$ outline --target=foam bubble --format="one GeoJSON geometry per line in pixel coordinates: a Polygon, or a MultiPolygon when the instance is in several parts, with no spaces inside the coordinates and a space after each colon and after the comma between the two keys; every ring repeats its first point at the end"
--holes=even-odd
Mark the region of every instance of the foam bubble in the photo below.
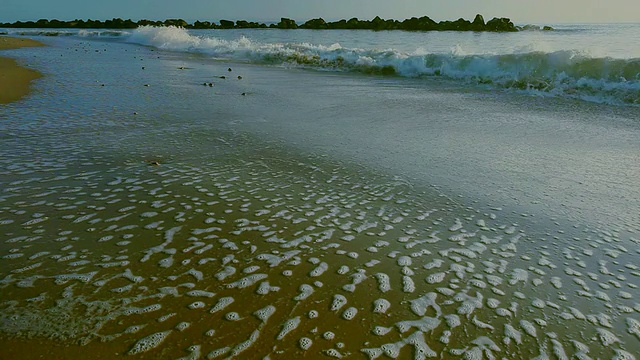
{"type": "Polygon", "coordinates": [[[277,336],[277,340],[282,340],[285,336],[298,327],[301,322],[301,320],[300,316],[298,316],[293,318],[286,321],[285,322],[282,326],[282,330],[280,332],[277,336]]]}
{"type": "Polygon", "coordinates": [[[172,331],[168,330],[163,332],[158,332],[141,339],[129,350],[128,355],[135,355],[144,352],[148,351],[155,348],[161,344],[172,331]]]}
{"type": "Polygon", "coordinates": [[[264,279],[268,277],[266,274],[254,274],[247,276],[236,281],[232,283],[227,284],[226,286],[228,289],[235,288],[242,289],[253,285],[259,281],[264,279]]]}
{"type": "Polygon", "coordinates": [[[636,360],[635,356],[628,352],[620,349],[614,349],[614,350],[616,354],[612,359],[613,360],[636,360]]]}
{"type": "Polygon", "coordinates": [[[538,336],[536,332],[536,328],[533,324],[526,320],[520,320],[520,326],[524,332],[528,335],[532,337],[537,338],[538,336]]]}
{"type": "Polygon", "coordinates": [[[300,294],[294,297],[294,300],[299,301],[301,301],[309,297],[315,291],[313,287],[310,285],[306,284],[302,284],[299,288],[300,294]]]}
{"type": "Polygon", "coordinates": [[[257,329],[250,335],[249,339],[246,340],[240,343],[234,347],[231,351],[231,357],[235,357],[236,356],[250,347],[258,338],[260,333],[257,329]]]}
{"type": "Polygon", "coordinates": [[[381,349],[387,357],[394,358],[394,359],[398,357],[400,353],[401,347],[399,344],[393,343],[389,343],[381,345],[381,349]]]}
{"type": "Polygon", "coordinates": [[[386,292],[391,290],[390,281],[390,279],[388,275],[383,273],[378,273],[373,276],[377,279],[378,283],[378,287],[381,292],[386,292]]]}
{"type": "Polygon", "coordinates": [[[191,324],[188,322],[179,322],[175,327],[175,329],[179,331],[183,331],[190,327],[191,324]]]}
{"type": "Polygon", "coordinates": [[[214,293],[202,290],[192,290],[188,292],[185,295],[192,297],[204,297],[211,298],[215,296],[216,294],[214,293]]]}
{"type": "Polygon", "coordinates": [[[410,257],[406,256],[402,256],[397,259],[397,264],[400,266],[409,266],[412,264],[412,260],[410,257]]]}
{"type": "Polygon", "coordinates": [[[340,294],[336,294],[335,296],[334,294],[333,300],[330,307],[331,311],[337,311],[344,306],[347,302],[347,301],[346,297],[340,294]]]}
{"type": "Polygon", "coordinates": [[[431,274],[425,279],[427,283],[432,284],[434,284],[439,283],[443,281],[446,275],[446,273],[442,272],[439,273],[431,274]]]}
{"type": "Polygon", "coordinates": [[[390,327],[375,326],[372,332],[376,335],[381,336],[383,336],[390,332],[390,331],[394,328],[390,327]]]}
{"type": "Polygon", "coordinates": [[[218,302],[210,309],[209,313],[214,313],[223,309],[235,301],[234,298],[230,297],[223,297],[218,300],[218,302]]]}
{"type": "Polygon", "coordinates": [[[414,346],[414,359],[424,359],[427,357],[437,357],[438,354],[429,347],[424,339],[424,335],[421,331],[417,331],[408,337],[405,341],[406,343],[414,346]]]}
{"type": "Polygon", "coordinates": [[[338,274],[342,275],[346,274],[349,270],[349,267],[345,265],[342,265],[337,271],[338,274]]]}
{"type": "Polygon", "coordinates": [[[373,302],[373,312],[376,313],[386,313],[390,306],[391,305],[389,301],[381,298],[382,299],[378,299],[373,302]]]}
{"type": "Polygon", "coordinates": [[[352,320],[357,314],[358,310],[354,307],[349,307],[343,312],[342,317],[343,319],[348,320],[352,320]]]}
{"type": "Polygon", "coordinates": [[[333,332],[329,331],[326,332],[322,334],[324,335],[322,335],[325,340],[333,340],[335,338],[335,334],[333,332]]]}
{"type": "Polygon", "coordinates": [[[276,310],[275,306],[269,305],[261,309],[257,310],[253,313],[258,319],[266,323],[270,316],[274,314],[276,310]]]}
{"type": "Polygon", "coordinates": [[[312,345],[312,340],[306,337],[302,337],[301,339],[300,337],[298,344],[301,349],[305,351],[309,349],[312,345]]]}
{"type": "Polygon", "coordinates": [[[338,358],[342,358],[345,356],[338,351],[339,350],[333,349],[329,349],[324,351],[324,354],[330,357],[338,358]]]}
{"type": "Polygon", "coordinates": [[[403,291],[406,293],[412,293],[414,292],[416,288],[412,278],[408,276],[403,276],[402,279],[403,287],[403,291]]]}
{"type": "Polygon", "coordinates": [[[505,324],[504,330],[505,336],[505,344],[508,345],[509,341],[506,339],[513,339],[518,345],[522,344],[522,336],[520,332],[516,330],[513,326],[509,324],[505,324]]]}
{"type": "Polygon", "coordinates": [[[326,271],[328,270],[328,265],[326,262],[322,262],[314,269],[309,273],[309,276],[313,277],[317,277],[321,275],[326,271]]]}
{"type": "Polygon", "coordinates": [[[542,300],[537,298],[532,301],[532,306],[533,306],[540,309],[544,308],[546,305],[546,303],[542,300]]]}
{"type": "Polygon", "coordinates": [[[607,347],[615,343],[619,343],[620,341],[614,334],[607,330],[602,328],[597,328],[596,331],[597,331],[600,342],[606,347],[607,347]]]}
{"type": "Polygon", "coordinates": [[[205,303],[200,301],[195,301],[197,302],[194,302],[189,305],[188,306],[189,309],[198,309],[202,308],[206,306],[205,303]]]}
{"type": "Polygon", "coordinates": [[[449,327],[453,329],[454,328],[460,325],[461,325],[461,321],[458,315],[454,314],[449,314],[444,316],[446,322],[449,327]]]}

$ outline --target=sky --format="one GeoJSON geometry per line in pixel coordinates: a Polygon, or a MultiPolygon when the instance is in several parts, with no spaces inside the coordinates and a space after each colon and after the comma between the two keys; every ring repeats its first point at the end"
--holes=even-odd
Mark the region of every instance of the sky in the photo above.
{"type": "Polygon", "coordinates": [[[104,20],[114,18],[163,20],[169,18],[181,18],[191,22],[196,20],[217,22],[221,19],[259,21],[264,22],[277,21],[282,17],[292,18],[300,23],[313,18],[321,17],[328,20],[348,19],[354,17],[361,19],[371,19],[376,16],[401,20],[412,17],[428,16],[437,21],[446,20],[455,20],[461,17],[471,20],[479,12],[487,20],[496,17],[509,17],[517,24],[535,23],[540,24],[553,23],[640,22],[640,0],[395,0],[190,0],[110,0],[102,1],[80,0],[0,0],[0,22],[7,22],[37,20],[42,18],[63,20],[84,19],[104,20]]]}

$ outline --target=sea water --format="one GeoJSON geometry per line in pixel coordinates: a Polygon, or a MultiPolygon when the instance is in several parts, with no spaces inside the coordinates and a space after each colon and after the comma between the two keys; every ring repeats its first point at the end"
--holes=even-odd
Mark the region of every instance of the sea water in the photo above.
{"type": "Polygon", "coordinates": [[[102,358],[121,356],[164,358],[302,358],[333,357],[372,358],[634,358],[640,350],[639,245],[640,111],[638,107],[638,47],[636,25],[555,26],[556,31],[504,34],[278,30],[191,31],[174,28],[145,28],[128,31],[55,31],[56,37],[43,37],[39,30],[24,31],[50,46],[7,52],[46,74],[25,101],[0,107],[0,328],[1,354],[12,359],[42,355],[102,358]]]}

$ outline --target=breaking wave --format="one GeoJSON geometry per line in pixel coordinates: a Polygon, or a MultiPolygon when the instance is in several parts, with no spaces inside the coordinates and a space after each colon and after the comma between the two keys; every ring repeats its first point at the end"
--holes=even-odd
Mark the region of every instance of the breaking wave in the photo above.
{"type": "Polygon", "coordinates": [[[229,59],[276,65],[305,67],[335,71],[355,71],[369,74],[392,75],[407,77],[442,77],[470,84],[523,91],[543,95],[568,97],[613,104],[640,105],[640,58],[620,59],[606,57],[598,58],[577,51],[533,52],[505,54],[463,54],[455,50],[448,54],[429,53],[423,50],[408,53],[390,49],[385,50],[354,48],[344,48],[338,43],[328,46],[305,43],[264,43],[253,41],[245,37],[234,40],[225,40],[214,37],[196,36],[181,28],[171,27],[140,27],[126,39],[130,42],[176,51],[203,53],[218,58],[229,59]]]}

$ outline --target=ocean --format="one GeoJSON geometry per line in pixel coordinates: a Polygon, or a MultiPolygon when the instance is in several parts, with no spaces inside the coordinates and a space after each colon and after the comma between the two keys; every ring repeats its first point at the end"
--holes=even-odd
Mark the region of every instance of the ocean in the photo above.
{"type": "Polygon", "coordinates": [[[246,29],[240,30],[193,30],[145,27],[132,30],[0,29],[0,33],[37,39],[49,46],[2,52],[45,74],[25,100],[0,107],[0,358],[27,359],[40,357],[110,359],[120,357],[183,359],[377,358],[634,359],[640,352],[640,267],[637,261],[640,245],[640,24],[550,24],[555,30],[504,33],[246,29]]]}

